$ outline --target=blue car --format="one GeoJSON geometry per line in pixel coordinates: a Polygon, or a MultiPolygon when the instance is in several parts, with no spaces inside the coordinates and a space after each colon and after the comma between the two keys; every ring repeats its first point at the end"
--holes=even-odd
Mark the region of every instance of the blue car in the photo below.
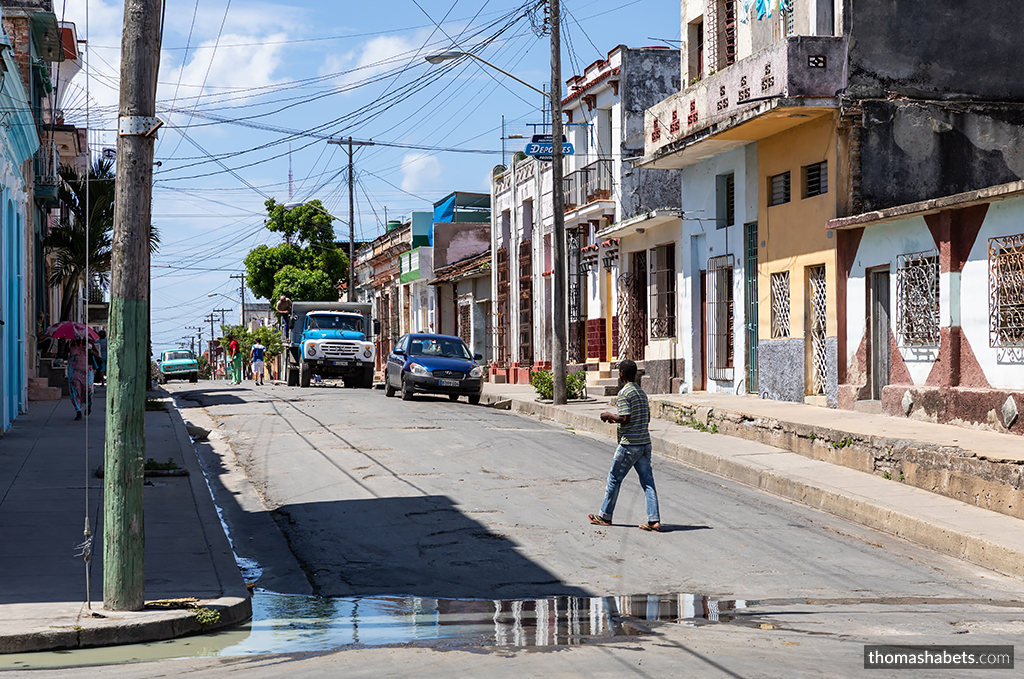
{"type": "Polygon", "coordinates": [[[431,334],[406,334],[399,340],[387,358],[384,377],[386,396],[390,397],[400,390],[403,400],[410,400],[415,393],[429,393],[446,395],[454,402],[461,396],[467,396],[470,404],[479,404],[482,392],[484,369],[476,363],[482,356],[473,354],[462,339],[454,336],[431,334]]]}

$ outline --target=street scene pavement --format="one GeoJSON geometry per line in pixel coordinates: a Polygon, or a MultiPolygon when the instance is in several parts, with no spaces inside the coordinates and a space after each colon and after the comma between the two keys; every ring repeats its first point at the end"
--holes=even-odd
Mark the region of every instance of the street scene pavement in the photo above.
{"type": "MultiPolygon", "coordinates": [[[[599,508],[614,443],[607,435],[503,409],[510,399],[536,404],[523,389],[495,385],[486,398],[499,407],[472,406],[425,395],[407,403],[376,390],[202,382],[168,387],[185,421],[212,432],[195,446],[241,564],[250,564],[255,574],[254,622],[234,637],[164,649],[177,671],[203,676],[279,676],[278,660],[230,656],[290,652],[290,675],[315,676],[344,668],[346,675],[550,674],[612,676],[627,672],[643,676],[820,676],[826,666],[844,676],[862,669],[864,643],[1012,644],[1024,627],[1024,582],[658,454],[654,461],[664,532],[653,534],[636,529],[646,518],[637,477],[627,477],[611,527],[592,526],[585,517],[599,508]],[[428,633],[389,637],[373,631],[388,619],[399,619],[429,601],[428,633]],[[273,628],[277,642],[259,642],[261,627],[273,628]],[[191,657],[211,643],[218,658],[191,657]],[[375,618],[365,612],[383,602],[392,607],[375,618]],[[444,624],[466,632],[445,637],[444,624]],[[273,605],[272,593],[295,596],[273,605]],[[320,646],[302,641],[319,635],[320,646]],[[614,624],[594,624],[601,615],[614,624]]],[[[697,448],[748,444],[662,421],[651,424],[657,441],[682,436],[697,448]]],[[[167,672],[167,662],[76,670],[76,676],[158,676],[167,672]]],[[[565,406],[574,418],[607,405],[604,401],[565,406]]],[[[98,649],[85,663],[114,661],[113,649],[98,649]]],[[[918,490],[895,485],[889,495],[918,490]]],[[[154,648],[128,654],[145,658],[154,648]]]]}

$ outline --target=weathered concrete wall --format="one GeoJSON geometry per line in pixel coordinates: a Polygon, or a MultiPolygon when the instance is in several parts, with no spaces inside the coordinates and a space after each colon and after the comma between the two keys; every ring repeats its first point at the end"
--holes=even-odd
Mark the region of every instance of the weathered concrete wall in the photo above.
{"type": "Polygon", "coordinates": [[[990,101],[1024,101],[1024,81],[1019,77],[1020,65],[1024,59],[1024,43],[1019,39],[1024,32],[1024,11],[1019,0],[958,0],[954,2],[937,2],[931,0],[845,0],[844,33],[850,36],[849,94],[855,97],[885,97],[891,91],[915,98],[930,99],[970,97],[990,101]]]}
{"type": "Polygon", "coordinates": [[[435,223],[433,227],[434,236],[433,265],[435,271],[441,267],[461,261],[488,251],[491,246],[491,223],[435,223]]]}
{"type": "Polygon", "coordinates": [[[871,100],[862,102],[864,112],[860,156],[862,211],[877,210],[1024,179],[1024,105],[977,105],[871,100]]]}
{"type": "Polygon", "coordinates": [[[662,394],[673,393],[673,383],[681,379],[684,375],[685,359],[672,359],[648,360],[638,362],[638,367],[644,371],[641,384],[643,389],[649,394],[662,394]]]}
{"type": "Polygon", "coordinates": [[[789,339],[761,340],[758,345],[758,386],[761,397],[782,401],[803,402],[805,390],[804,378],[805,374],[805,342],[803,337],[789,339]]]}

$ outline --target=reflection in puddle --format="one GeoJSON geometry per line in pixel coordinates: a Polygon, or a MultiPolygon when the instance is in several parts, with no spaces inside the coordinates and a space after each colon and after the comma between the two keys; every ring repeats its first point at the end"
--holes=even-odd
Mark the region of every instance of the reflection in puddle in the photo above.
{"type": "Polygon", "coordinates": [[[731,621],[738,611],[760,602],[737,600],[717,600],[698,594],[642,595],[585,598],[564,597],[518,600],[470,600],[399,596],[325,598],[256,591],[253,597],[253,621],[228,631],[158,643],[47,653],[0,655],[0,669],[94,665],[176,658],[327,651],[352,646],[380,646],[410,643],[546,647],[578,644],[643,633],[631,621],[679,622],[690,625],[731,621]]]}

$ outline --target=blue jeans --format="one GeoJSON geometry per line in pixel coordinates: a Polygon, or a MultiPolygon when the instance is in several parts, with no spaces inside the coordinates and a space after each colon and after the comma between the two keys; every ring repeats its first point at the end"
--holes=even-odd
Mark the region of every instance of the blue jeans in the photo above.
{"type": "Polygon", "coordinates": [[[611,468],[608,475],[605,497],[599,515],[610,522],[614,511],[622,481],[631,469],[635,469],[645,493],[646,511],[649,523],[660,522],[659,505],[652,470],[652,446],[649,444],[636,446],[619,445],[615,452],[611,468]]]}

